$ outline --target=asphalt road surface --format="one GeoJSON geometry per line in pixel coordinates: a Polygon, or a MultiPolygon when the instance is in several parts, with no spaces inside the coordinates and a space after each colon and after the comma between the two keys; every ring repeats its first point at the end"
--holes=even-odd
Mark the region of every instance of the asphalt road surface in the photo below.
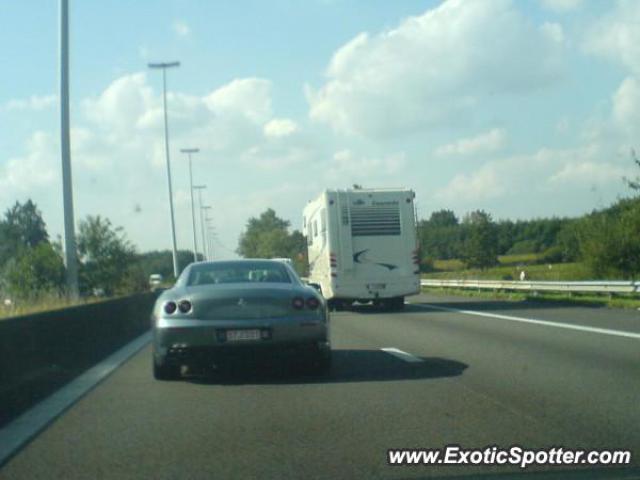
{"type": "MultiPolygon", "coordinates": [[[[525,448],[631,449],[633,466],[607,471],[625,478],[635,478],[640,460],[640,312],[544,304],[520,304],[422,295],[408,300],[414,303],[400,313],[380,313],[367,308],[332,314],[333,370],[329,377],[317,379],[282,361],[259,366],[239,365],[235,371],[204,376],[189,376],[178,382],[153,381],[149,346],[140,351],[48,427],[0,469],[0,478],[155,478],[413,478],[519,472],[518,466],[388,466],[388,448],[440,448],[452,443],[468,448],[521,446],[525,448]]],[[[575,471],[576,479],[589,472],[576,466],[546,467],[532,469],[559,473],[559,468],[575,471]]]]}

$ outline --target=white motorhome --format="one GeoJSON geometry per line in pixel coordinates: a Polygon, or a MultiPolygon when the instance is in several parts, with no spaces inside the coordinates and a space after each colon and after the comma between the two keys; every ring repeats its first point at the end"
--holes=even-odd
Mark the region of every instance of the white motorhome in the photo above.
{"type": "Polygon", "coordinates": [[[339,309],[355,302],[370,302],[391,309],[403,309],[405,296],[420,293],[418,248],[414,202],[415,193],[408,189],[355,189],[351,190],[326,190],[315,200],[308,203],[303,212],[303,232],[307,239],[309,266],[309,282],[320,286],[322,293],[332,306],[339,309]]]}

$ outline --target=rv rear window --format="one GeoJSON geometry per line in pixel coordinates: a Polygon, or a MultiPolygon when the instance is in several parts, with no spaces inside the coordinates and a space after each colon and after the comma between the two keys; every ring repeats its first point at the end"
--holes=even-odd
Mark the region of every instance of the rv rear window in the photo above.
{"type": "Polygon", "coordinates": [[[350,207],[352,236],[389,236],[401,234],[400,213],[398,205],[391,205],[387,206],[354,206],[350,207]]]}

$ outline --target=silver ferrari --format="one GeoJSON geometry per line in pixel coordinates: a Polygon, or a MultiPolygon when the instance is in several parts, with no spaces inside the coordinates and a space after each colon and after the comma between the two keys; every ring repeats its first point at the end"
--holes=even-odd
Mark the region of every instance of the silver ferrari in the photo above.
{"type": "Polygon", "coordinates": [[[172,379],[179,378],[182,366],[217,364],[242,353],[263,353],[268,356],[275,352],[288,351],[294,361],[304,361],[316,373],[326,373],[331,367],[330,327],[329,316],[325,300],[315,289],[304,284],[288,263],[274,260],[234,260],[192,263],[181,273],[174,287],[163,292],[156,302],[152,314],[153,344],[153,374],[156,379],[172,379]]]}

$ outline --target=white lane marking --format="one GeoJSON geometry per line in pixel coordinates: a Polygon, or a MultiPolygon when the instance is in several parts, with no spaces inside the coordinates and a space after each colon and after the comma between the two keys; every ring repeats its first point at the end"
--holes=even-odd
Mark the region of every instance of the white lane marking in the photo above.
{"type": "Polygon", "coordinates": [[[416,304],[414,303],[410,305],[425,308],[466,314],[499,319],[533,324],[581,331],[585,332],[602,334],[636,339],[640,339],[640,333],[579,325],[569,324],[551,321],[527,318],[468,310],[457,309],[427,304],[416,304]]]}
{"type": "Polygon", "coordinates": [[[388,348],[381,348],[381,350],[394,356],[407,362],[412,363],[419,363],[425,361],[422,359],[414,356],[408,353],[403,351],[396,348],[386,347],[388,348]]]}
{"type": "Polygon", "coordinates": [[[45,428],[53,421],[127,360],[149,343],[151,339],[151,333],[147,332],[137,338],[117,351],[97,365],[91,368],[63,387],[27,411],[0,430],[0,467],[18,450],[45,428]]]}

